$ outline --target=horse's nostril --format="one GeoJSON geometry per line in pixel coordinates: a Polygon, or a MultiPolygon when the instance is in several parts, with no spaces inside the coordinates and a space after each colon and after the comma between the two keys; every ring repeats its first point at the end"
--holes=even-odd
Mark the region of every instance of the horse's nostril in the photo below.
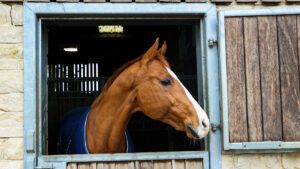
{"type": "Polygon", "coordinates": [[[197,135],[197,131],[192,125],[188,125],[187,128],[188,130],[189,128],[189,130],[194,137],[199,138],[198,133],[197,135]]]}
{"type": "Polygon", "coordinates": [[[202,120],[202,124],[205,129],[207,126],[207,124],[203,121],[202,120]]]}

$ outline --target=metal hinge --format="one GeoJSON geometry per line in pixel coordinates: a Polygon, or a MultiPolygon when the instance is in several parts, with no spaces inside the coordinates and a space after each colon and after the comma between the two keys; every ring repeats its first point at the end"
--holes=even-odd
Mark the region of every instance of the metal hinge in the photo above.
{"type": "Polygon", "coordinates": [[[218,130],[216,129],[221,129],[221,125],[219,124],[212,123],[210,124],[211,126],[211,130],[212,132],[216,132],[218,130]]]}
{"type": "Polygon", "coordinates": [[[208,46],[212,48],[213,47],[218,44],[218,41],[214,39],[209,39],[208,42],[208,46]]]}

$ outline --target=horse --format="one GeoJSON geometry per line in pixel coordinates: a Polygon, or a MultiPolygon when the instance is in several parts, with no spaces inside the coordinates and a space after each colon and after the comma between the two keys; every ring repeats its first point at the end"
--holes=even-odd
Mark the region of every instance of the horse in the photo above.
{"type": "Polygon", "coordinates": [[[135,59],[125,64],[114,72],[104,86],[101,93],[93,102],[90,108],[79,108],[75,109],[63,120],[63,124],[71,124],[72,127],[61,127],[58,146],[61,153],[76,154],[112,153],[131,152],[133,151],[130,144],[130,138],[125,130],[130,119],[135,112],[140,112],[152,119],[158,120],[171,126],[177,130],[185,132],[188,137],[194,139],[201,139],[207,135],[209,131],[209,121],[208,116],[170,68],[165,56],[167,45],[166,40],[159,49],[159,38],[157,38],[153,45],[143,54],[135,59]]]}

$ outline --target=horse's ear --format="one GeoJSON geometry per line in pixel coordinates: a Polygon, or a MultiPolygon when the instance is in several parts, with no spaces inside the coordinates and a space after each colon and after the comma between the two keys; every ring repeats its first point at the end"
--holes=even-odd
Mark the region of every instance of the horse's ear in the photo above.
{"type": "Polygon", "coordinates": [[[162,46],[158,51],[158,53],[157,57],[166,67],[170,67],[165,57],[165,56],[167,49],[167,44],[165,40],[162,46]]]}
{"type": "Polygon", "coordinates": [[[167,49],[167,43],[165,40],[162,46],[159,50],[159,54],[163,55],[164,56],[165,56],[167,49]]]}
{"type": "Polygon", "coordinates": [[[154,43],[147,51],[143,56],[142,59],[142,63],[145,64],[149,62],[147,61],[150,61],[157,53],[158,48],[159,44],[159,38],[156,38],[156,41],[154,43]]]}

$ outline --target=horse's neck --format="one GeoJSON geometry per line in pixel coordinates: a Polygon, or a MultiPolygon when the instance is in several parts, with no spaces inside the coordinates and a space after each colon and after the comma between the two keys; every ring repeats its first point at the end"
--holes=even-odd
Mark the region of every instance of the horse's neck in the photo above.
{"type": "Polygon", "coordinates": [[[112,85],[106,92],[102,97],[101,101],[91,109],[88,119],[87,124],[87,145],[90,153],[120,152],[124,152],[126,148],[125,139],[125,129],[129,121],[133,111],[134,105],[132,104],[135,93],[132,91],[127,90],[126,92],[116,85],[112,85]]]}

